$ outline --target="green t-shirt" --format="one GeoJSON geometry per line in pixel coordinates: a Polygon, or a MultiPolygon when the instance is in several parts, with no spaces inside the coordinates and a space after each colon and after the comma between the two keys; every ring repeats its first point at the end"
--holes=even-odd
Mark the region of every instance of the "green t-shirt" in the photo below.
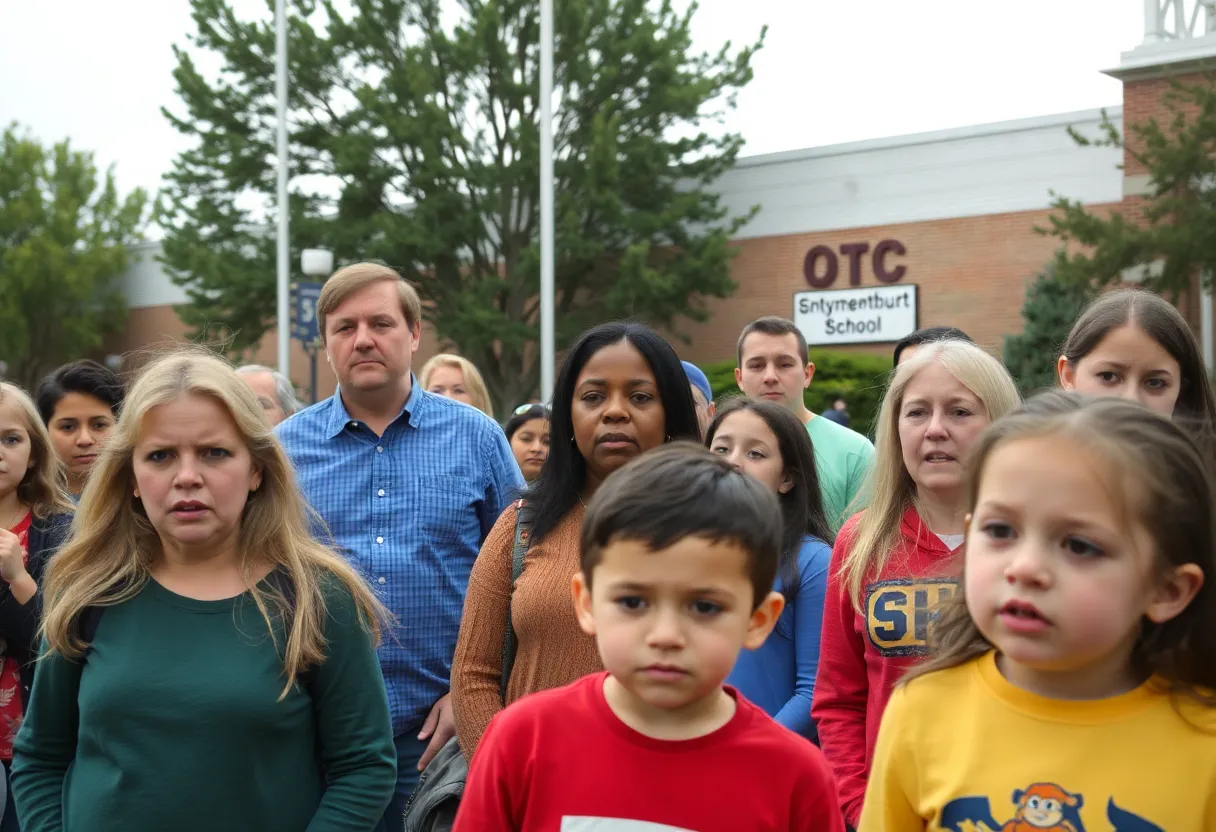
{"type": "Polygon", "coordinates": [[[300,832],[304,830],[373,829],[396,789],[396,759],[385,687],[369,633],[358,623],[353,599],[343,590],[327,589],[326,660],[279,701],[284,682],[280,655],[250,595],[219,601],[200,601],[179,596],[150,579],[133,599],[103,610],[91,648],[83,663],[52,655],[39,662],[25,720],[16,742],[11,784],[25,832],[127,830],[300,832]]]}
{"type": "Polygon", "coordinates": [[[806,423],[806,428],[813,445],[816,467],[825,513],[832,530],[837,532],[851,514],[861,509],[860,505],[854,506],[853,502],[863,487],[874,453],[874,447],[868,438],[828,419],[816,416],[806,423]]]}

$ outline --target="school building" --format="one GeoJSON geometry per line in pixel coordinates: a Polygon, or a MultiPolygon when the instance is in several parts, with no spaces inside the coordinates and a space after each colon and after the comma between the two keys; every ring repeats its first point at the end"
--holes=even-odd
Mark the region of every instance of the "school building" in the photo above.
{"type": "MultiPolygon", "coordinates": [[[[999,350],[1004,336],[1021,330],[1020,310],[1026,287],[1049,261],[1059,242],[1035,230],[1047,225],[1053,193],[1080,201],[1099,211],[1134,212],[1146,193],[1147,175],[1122,150],[1079,146],[1066,131],[1070,126],[1086,136],[1097,136],[1101,110],[1069,113],[743,158],[716,185],[726,205],[739,216],[758,204],[760,213],[737,235],[733,275],[739,286],[733,298],[708,303],[709,319],[701,324],[680,323],[692,342],[679,348],[683,357],[701,363],[732,357],[738,332],[749,320],[772,313],[795,319],[813,346],[886,352],[895,341],[921,326],[957,325],[986,347],[999,350]]],[[[1171,79],[1194,80],[1216,63],[1216,11],[1193,0],[1146,0],[1146,38],[1107,73],[1123,81],[1123,103],[1106,111],[1120,127],[1167,113],[1162,101],[1171,79]]],[[[114,346],[123,351],[183,335],[185,329],[172,307],[187,300],[156,263],[156,243],[137,248],[125,284],[131,312],[127,332],[114,346]]],[[[1179,303],[1202,337],[1212,363],[1211,298],[1194,291],[1179,303]]],[[[308,382],[308,364],[298,345],[292,361],[292,377],[302,389],[308,382]]],[[[439,349],[435,333],[425,330],[419,363],[439,349]]],[[[274,334],[269,333],[259,356],[265,364],[275,362],[274,334]]],[[[318,390],[332,390],[333,378],[322,359],[318,390]]]]}

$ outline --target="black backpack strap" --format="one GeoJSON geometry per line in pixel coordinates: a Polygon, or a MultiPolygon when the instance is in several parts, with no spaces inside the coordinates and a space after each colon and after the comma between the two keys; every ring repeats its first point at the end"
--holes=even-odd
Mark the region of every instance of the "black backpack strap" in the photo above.
{"type": "MultiPolygon", "coordinates": [[[[86,656],[88,650],[95,638],[101,617],[108,605],[93,605],[85,608],[78,617],[75,623],[76,634],[79,640],[86,645],[86,656]]],[[[112,589],[111,595],[122,592],[129,583],[122,581],[112,589]]]]}
{"type": "MultiPolygon", "coordinates": [[[[512,560],[511,583],[511,596],[524,567],[524,559],[530,543],[530,534],[533,515],[532,507],[523,498],[516,502],[516,520],[512,560]]],[[[505,705],[507,687],[514,663],[517,646],[517,639],[512,620],[511,602],[509,597],[502,654],[502,666],[500,684],[500,696],[505,705]]]]}
{"type": "Polygon", "coordinates": [[[106,608],[102,606],[89,606],[84,609],[79,616],[76,623],[77,637],[87,646],[91,644],[95,638],[100,619],[106,608]]]}

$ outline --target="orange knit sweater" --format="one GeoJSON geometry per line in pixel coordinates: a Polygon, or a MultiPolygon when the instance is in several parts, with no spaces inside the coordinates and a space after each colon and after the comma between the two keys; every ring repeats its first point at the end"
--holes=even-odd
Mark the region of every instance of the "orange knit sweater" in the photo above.
{"type": "Polygon", "coordinates": [[[470,759],[491,718],[504,707],[500,698],[501,656],[509,602],[519,645],[507,690],[507,704],[528,694],[561,686],[602,668],[595,640],[581,631],[574,612],[570,582],[578,567],[583,506],[575,505],[544,538],[533,542],[524,558],[524,567],[512,597],[510,582],[516,513],[514,504],[502,514],[483,545],[471,572],[451,676],[451,690],[458,737],[462,750],[470,759]]]}

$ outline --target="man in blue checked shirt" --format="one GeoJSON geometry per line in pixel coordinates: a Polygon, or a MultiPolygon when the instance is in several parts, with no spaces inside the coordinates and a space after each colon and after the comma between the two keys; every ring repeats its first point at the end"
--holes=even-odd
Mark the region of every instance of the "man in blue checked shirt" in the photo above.
{"type": "Polygon", "coordinates": [[[501,427],[475,408],[422,391],[410,369],[420,338],[421,304],[417,292],[390,267],[363,262],[340,269],[324,284],[316,309],[323,346],[339,381],[339,393],[283,421],[276,431],[294,465],[306,497],[325,522],[335,543],[366,577],[400,624],[385,636],[379,651],[392,717],[398,757],[398,789],[378,829],[399,831],[405,802],[416,786],[420,770],[455,732],[449,697],[449,675],[470,569],[489,530],[525,484],[501,427]]]}

